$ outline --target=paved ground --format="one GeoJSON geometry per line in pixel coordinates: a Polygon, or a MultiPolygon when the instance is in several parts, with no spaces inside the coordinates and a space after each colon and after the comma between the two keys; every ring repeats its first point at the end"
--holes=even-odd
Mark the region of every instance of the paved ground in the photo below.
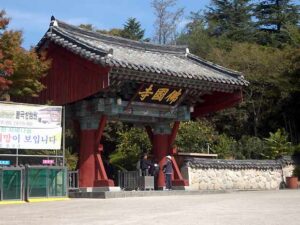
{"type": "Polygon", "coordinates": [[[283,190],[285,191],[245,192],[237,192],[221,194],[212,194],[185,196],[145,197],[114,199],[73,199],[68,201],[36,203],[17,205],[0,205],[0,225],[18,225],[22,224],[31,225],[92,225],[96,224],[103,225],[144,225],[148,224],[155,225],[166,225],[170,224],[179,225],[192,225],[196,224],[215,225],[282,225],[286,224],[293,225],[300,225],[300,190],[283,190]]]}

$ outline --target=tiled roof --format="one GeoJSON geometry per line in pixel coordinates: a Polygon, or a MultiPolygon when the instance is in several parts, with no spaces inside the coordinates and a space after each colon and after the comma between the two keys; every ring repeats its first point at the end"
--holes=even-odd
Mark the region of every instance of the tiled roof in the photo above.
{"type": "Polygon", "coordinates": [[[281,169],[282,166],[285,165],[293,164],[295,162],[291,159],[267,160],[236,160],[214,159],[208,159],[190,158],[186,158],[185,160],[186,164],[192,168],[196,168],[207,169],[211,168],[224,169],[281,169]]]}
{"type": "Polygon", "coordinates": [[[233,89],[238,89],[242,86],[246,86],[249,84],[240,73],[236,71],[230,70],[202,59],[188,52],[187,48],[183,46],[167,46],[137,41],[130,40],[118,37],[106,35],[95,32],[88,31],[57,20],[52,20],[48,31],[39,43],[37,47],[41,47],[46,40],[50,40],[59,45],[73,52],[78,55],[96,63],[116,69],[129,69],[134,71],[158,74],[161,76],[166,76],[175,77],[181,80],[186,79],[201,83],[206,82],[217,83],[225,86],[228,85],[233,86],[233,89]]]}

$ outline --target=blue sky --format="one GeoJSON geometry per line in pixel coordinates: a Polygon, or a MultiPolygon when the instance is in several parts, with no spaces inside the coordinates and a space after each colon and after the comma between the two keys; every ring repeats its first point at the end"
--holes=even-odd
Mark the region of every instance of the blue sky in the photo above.
{"type": "MultiPolygon", "coordinates": [[[[135,17],[140,21],[143,28],[146,29],[146,37],[152,38],[154,33],[153,25],[155,18],[153,11],[150,5],[151,0],[86,0],[82,1],[70,0],[0,0],[0,8],[4,9],[11,20],[9,28],[12,29],[22,30],[24,41],[23,46],[28,49],[31,46],[36,44],[47,30],[49,25],[51,15],[53,15],[57,18],[66,22],[76,25],[83,23],[90,23],[100,29],[121,28],[125,22],[129,17],[135,17]]],[[[178,0],[178,7],[185,7],[185,17],[192,11],[204,10],[211,0],[178,0]]]]}

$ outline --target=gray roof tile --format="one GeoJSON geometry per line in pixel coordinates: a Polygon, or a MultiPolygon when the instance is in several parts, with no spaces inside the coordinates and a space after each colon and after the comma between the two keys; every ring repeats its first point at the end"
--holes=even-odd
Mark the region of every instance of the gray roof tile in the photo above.
{"type": "Polygon", "coordinates": [[[41,46],[46,39],[50,40],[89,60],[114,67],[120,67],[127,68],[138,71],[144,71],[169,76],[174,76],[183,79],[204,80],[221,84],[230,84],[235,85],[237,89],[241,86],[247,86],[248,83],[239,72],[228,69],[202,59],[194,55],[186,53],[185,46],[166,46],[134,41],[118,37],[110,36],[84,30],[75,26],[70,25],[60,21],[57,21],[58,26],[50,26],[49,30],[39,43],[37,47],[41,46]]]}
{"type": "Polygon", "coordinates": [[[284,158],[277,160],[236,160],[214,159],[192,158],[187,157],[185,160],[185,163],[192,168],[211,169],[209,168],[226,169],[281,169],[282,166],[287,165],[294,164],[294,161],[291,159],[284,159],[284,158]]]}

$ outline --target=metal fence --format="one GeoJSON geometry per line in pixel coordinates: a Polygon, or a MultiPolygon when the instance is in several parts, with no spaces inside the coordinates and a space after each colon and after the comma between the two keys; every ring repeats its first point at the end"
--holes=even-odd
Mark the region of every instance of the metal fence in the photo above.
{"type": "Polygon", "coordinates": [[[67,181],[66,183],[67,176],[66,167],[57,167],[53,166],[49,167],[37,166],[31,166],[26,168],[26,195],[27,199],[31,198],[42,197],[63,197],[67,196],[67,181]]]}
{"type": "Polygon", "coordinates": [[[118,171],[118,184],[122,190],[154,190],[154,177],[152,176],[142,176],[142,174],[140,170],[135,170],[137,171],[118,171]]]}
{"type": "Polygon", "coordinates": [[[48,167],[40,166],[30,166],[26,168],[26,193],[27,199],[31,198],[44,197],[63,197],[67,196],[67,171],[65,167],[60,167],[52,166],[48,167]]]}
{"type": "Polygon", "coordinates": [[[24,167],[0,167],[0,201],[11,200],[28,200],[32,198],[66,197],[67,195],[67,173],[65,167],[45,166],[28,166],[24,167]]]}
{"type": "Polygon", "coordinates": [[[79,175],[78,170],[74,171],[68,171],[68,190],[71,191],[75,191],[79,189],[79,175]]]}
{"type": "Polygon", "coordinates": [[[0,168],[0,201],[7,200],[23,200],[24,198],[24,191],[23,193],[24,185],[23,178],[24,168],[16,167],[12,167],[8,168],[0,168]]]}

